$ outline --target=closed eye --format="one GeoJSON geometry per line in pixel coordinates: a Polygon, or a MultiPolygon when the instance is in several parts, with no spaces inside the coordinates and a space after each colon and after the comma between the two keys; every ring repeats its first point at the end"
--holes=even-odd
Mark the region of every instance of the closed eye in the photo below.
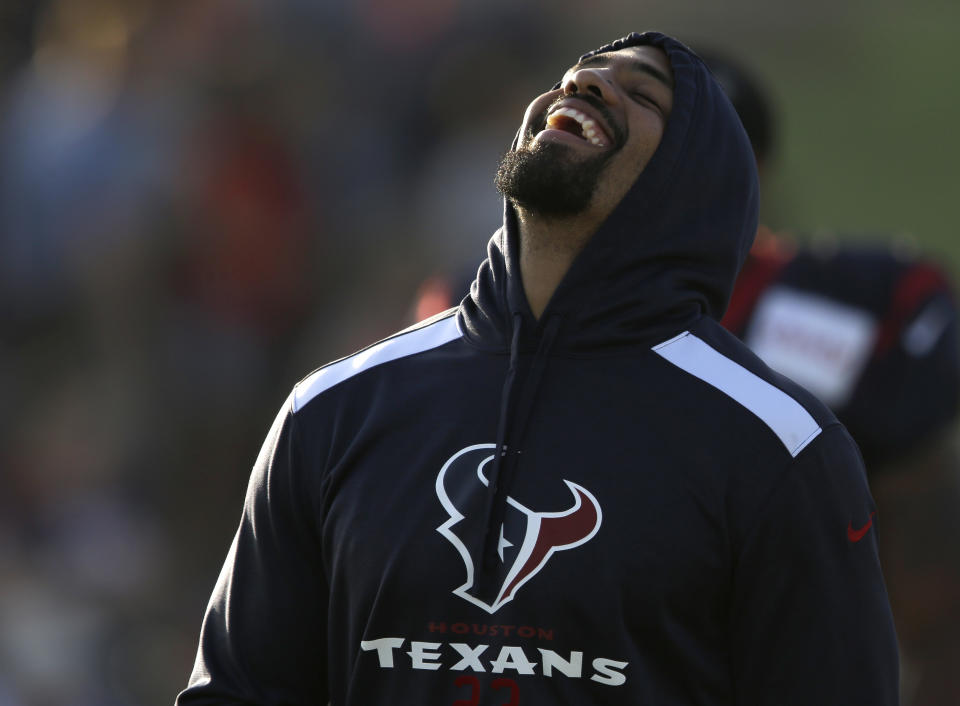
{"type": "Polygon", "coordinates": [[[647,105],[652,107],[662,114],[662,108],[656,101],[644,93],[638,92],[634,92],[629,95],[634,101],[642,105],[647,105]]]}

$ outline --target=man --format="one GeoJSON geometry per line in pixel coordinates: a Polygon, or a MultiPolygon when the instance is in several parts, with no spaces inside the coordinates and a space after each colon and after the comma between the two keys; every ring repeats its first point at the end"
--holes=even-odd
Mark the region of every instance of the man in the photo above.
{"type": "Polygon", "coordinates": [[[207,610],[194,675],[178,703],[485,704],[779,704],[896,704],[898,654],[877,554],[872,503],[859,455],[845,430],[819,401],[767,368],[719,324],[735,276],[756,230],[756,173],[750,145],[727,98],[699,59],[678,42],[657,32],[631,35],[582,57],[554,89],[533,100],[496,180],[505,197],[505,224],[494,236],[469,298],[451,311],[319,370],[297,385],[274,426],[253,471],[241,525],[207,610]]]}

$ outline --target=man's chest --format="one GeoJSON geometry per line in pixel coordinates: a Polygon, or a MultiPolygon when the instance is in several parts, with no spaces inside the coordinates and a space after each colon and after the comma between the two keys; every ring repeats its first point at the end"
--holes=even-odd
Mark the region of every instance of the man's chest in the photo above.
{"type": "Polygon", "coordinates": [[[620,606],[620,620],[643,624],[689,601],[707,601],[721,594],[730,565],[722,483],[703,483],[704,468],[683,468],[687,454],[672,454],[639,431],[613,446],[570,432],[561,439],[540,440],[536,430],[517,452],[508,450],[497,464],[498,449],[491,438],[465,439],[456,433],[434,438],[406,454],[402,448],[384,449],[382,456],[358,460],[337,485],[322,520],[326,563],[334,589],[340,583],[372,610],[379,601],[399,602],[422,623],[453,623],[461,615],[491,626],[504,613],[528,615],[527,623],[548,629],[550,619],[577,610],[606,612],[611,602],[620,606]]]}

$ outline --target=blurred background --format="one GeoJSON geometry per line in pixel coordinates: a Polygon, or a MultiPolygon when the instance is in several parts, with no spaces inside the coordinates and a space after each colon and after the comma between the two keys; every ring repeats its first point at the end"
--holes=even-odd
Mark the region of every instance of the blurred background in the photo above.
{"type": "Polygon", "coordinates": [[[0,25],[0,706],[80,704],[131,706],[170,704],[190,673],[203,610],[238,521],[249,470],[268,426],[294,383],[314,368],[413,322],[418,289],[433,273],[476,267],[501,216],[492,176],[531,98],[552,85],[581,53],[635,29],[661,29],[693,45],[724,51],[754,69],[775,98],[780,127],[776,168],[763,193],[763,221],[802,238],[833,232],[869,234],[919,246],[956,275],[960,259],[954,211],[960,191],[960,96],[955,36],[960,24],[960,4],[940,0],[764,1],[624,0],[361,0],[333,3],[322,0],[1,0],[0,25]]]}

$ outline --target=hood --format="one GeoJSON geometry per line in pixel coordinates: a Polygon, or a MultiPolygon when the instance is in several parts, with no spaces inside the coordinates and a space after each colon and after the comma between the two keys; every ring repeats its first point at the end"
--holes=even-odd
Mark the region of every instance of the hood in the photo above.
{"type": "Polygon", "coordinates": [[[524,331],[517,342],[523,350],[535,346],[547,320],[555,321],[554,351],[581,352],[663,340],[684,329],[702,316],[722,318],[738,271],[745,258],[756,232],[758,191],[755,163],[751,146],[732,105],[703,62],[681,42],[657,32],[634,33],[580,57],[637,45],[653,45],[666,52],[674,73],[674,105],[657,150],[630,190],[579,254],[537,323],[527,303],[520,274],[517,216],[511,204],[505,201],[503,225],[489,241],[488,255],[458,313],[462,331],[473,344],[494,349],[507,348],[516,325],[524,331]]]}

